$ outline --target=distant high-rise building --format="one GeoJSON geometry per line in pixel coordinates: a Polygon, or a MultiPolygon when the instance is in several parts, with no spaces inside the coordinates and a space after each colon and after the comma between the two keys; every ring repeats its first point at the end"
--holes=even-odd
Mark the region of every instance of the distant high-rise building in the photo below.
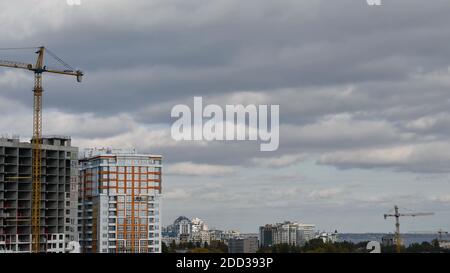
{"type": "Polygon", "coordinates": [[[249,237],[245,238],[240,238],[232,239],[228,240],[228,252],[231,253],[256,253],[258,249],[258,238],[256,237],[249,237]]]}
{"type": "Polygon", "coordinates": [[[267,247],[275,245],[284,244],[295,246],[303,246],[308,240],[314,239],[315,235],[315,227],[314,225],[295,223],[287,222],[282,223],[278,223],[274,225],[268,225],[260,227],[260,243],[261,247],[267,247]]]}
{"type": "Polygon", "coordinates": [[[80,240],[82,252],[121,253],[156,253],[161,252],[161,215],[160,210],[162,158],[158,155],[147,155],[139,154],[134,151],[102,149],[87,151],[84,158],[80,160],[80,193],[79,200],[80,206],[79,215],[80,219],[79,228],[82,235],[80,240]]]}
{"type": "MultiPolygon", "coordinates": [[[[78,240],[77,225],[77,210],[78,148],[71,146],[71,139],[67,137],[52,136],[42,138],[42,160],[40,228],[40,252],[64,252],[69,242],[78,240]]],[[[31,252],[32,235],[31,228],[32,182],[32,154],[33,144],[26,142],[20,142],[19,138],[0,138],[0,251],[7,252],[31,252]]]]}
{"type": "Polygon", "coordinates": [[[266,226],[261,226],[259,229],[260,236],[259,237],[259,242],[261,247],[269,247],[273,245],[273,241],[274,227],[271,225],[264,225],[266,226]]]}
{"type": "Polygon", "coordinates": [[[175,220],[173,224],[163,229],[165,231],[163,232],[164,240],[167,242],[175,241],[176,242],[189,242],[198,243],[202,244],[207,243],[209,244],[211,240],[209,229],[207,225],[204,221],[199,218],[194,217],[192,220],[184,216],[180,216],[175,220]]]}
{"type": "Polygon", "coordinates": [[[186,235],[190,235],[192,231],[192,222],[188,218],[184,216],[181,216],[176,219],[171,227],[175,235],[175,236],[186,235]]]}
{"type": "Polygon", "coordinates": [[[206,244],[204,243],[210,244],[210,236],[209,229],[207,225],[204,221],[199,218],[194,217],[191,222],[192,226],[191,225],[192,230],[191,237],[191,241],[195,243],[206,244]]]}

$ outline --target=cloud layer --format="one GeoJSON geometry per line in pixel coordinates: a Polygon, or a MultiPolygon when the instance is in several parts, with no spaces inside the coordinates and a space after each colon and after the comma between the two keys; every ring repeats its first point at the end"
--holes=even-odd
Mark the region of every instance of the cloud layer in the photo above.
{"type": "MultiPolygon", "coordinates": [[[[46,45],[69,63],[84,70],[87,76],[83,84],[76,84],[74,79],[47,75],[44,79],[44,130],[46,134],[71,135],[79,147],[137,147],[140,151],[164,155],[167,175],[166,187],[168,200],[180,198],[192,203],[191,211],[214,217],[214,213],[204,210],[205,202],[217,202],[220,209],[231,216],[235,205],[248,208],[247,215],[257,215],[255,203],[271,209],[266,221],[274,220],[282,207],[308,207],[311,199],[330,201],[344,213],[360,201],[345,192],[366,196],[368,200],[383,200],[391,198],[392,185],[363,175],[381,175],[390,181],[398,178],[398,188],[414,176],[444,175],[424,193],[421,184],[406,186],[404,196],[414,196],[422,191],[421,204],[432,208],[448,199],[444,193],[450,189],[445,176],[450,170],[450,98],[449,1],[437,0],[425,5],[419,0],[386,1],[383,7],[371,8],[363,1],[231,0],[148,0],[144,1],[90,0],[77,7],[68,6],[64,1],[42,0],[31,10],[29,0],[17,0],[13,3],[0,1],[0,17],[4,23],[0,33],[4,40],[1,47],[46,45]],[[272,153],[261,153],[257,142],[176,142],[170,138],[170,109],[177,104],[192,104],[194,96],[202,96],[207,104],[279,104],[281,113],[280,149],[272,153]],[[200,180],[206,185],[222,185],[205,192],[195,184],[200,180]],[[281,184],[273,183],[263,187],[268,176],[281,184]],[[361,188],[346,188],[348,183],[362,184],[361,188]],[[337,175],[326,176],[331,168],[337,168],[337,175]],[[199,195],[206,196],[203,202],[190,198],[199,195]],[[373,185],[382,185],[374,194],[373,185]],[[348,181],[337,178],[349,174],[348,181]],[[269,200],[263,204],[257,200],[269,200]]],[[[0,69],[0,133],[31,135],[32,75],[26,72],[0,69]]],[[[0,51],[0,58],[32,62],[35,57],[32,51],[0,51]]],[[[180,207],[173,201],[165,207],[171,217],[179,213],[180,207]]],[[[252,221],[236,216],[247,230],[259,223],[257,217],[252,221]]],[[[333,224],[311,214],[304,214],[324,226],[333,228],[333,224]]],[[[287,217],[303,217],[290,213],[287,217]]],[[[49,66],[57,65],[49,59],[49,66]]],[[[377,222],[377,228],[385,227],[377,222]]]]}

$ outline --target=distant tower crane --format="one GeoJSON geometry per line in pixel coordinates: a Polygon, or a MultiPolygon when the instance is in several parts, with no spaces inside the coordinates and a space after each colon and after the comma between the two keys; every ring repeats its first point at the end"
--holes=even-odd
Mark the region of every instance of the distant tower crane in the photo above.
{"type": "Polygon", "coordinates": [[[40,230],[41,224],[40,220],[41,198],[41,173],[42,135],[42,96],[43,92],[42,81],[42,74],[47,72],[55,74],[75,76],[78,82],[82,82],[83,73],[82,71],[74,69],[46,48],[42,46],[41,47],[19,48],[2,48],[1,50],[32,49],[36,50],[37,58],[35,65],[20,62],[0,60],[0,66],[3,67],[16,68],[28,70],[34,73],[35,78],[35,82],[33,91],[34,95],[33,118],[33,135],[32,142],[33,146],[32,161],[32,211],[31,215],[32,239],[32,252],[36,253],[40,253],[40,230]],[[46,65],[44,65],[44,54],[47,53],[66,68],[65,70],[48,69],[46,65]]]}
{"type": "Polygon", "coordinates": [[[395,226],[396,226],[395,236],[396,244],[396,248],[397,252],[401,252],[402,241],[400,231],[400,217],[407,216],[415,217],[420,216],[427,216],[434,215],[434,213],[399,213],[399,209],[397,205],[395,205],[394,210],[395,214],[384,214],[384,218],[386,219],[389,217],[395,217],[396,222],[395,226]]]}
{"type": "Polygon", "coordinates": [[[448,235],[449,234],[448,232],[441,229],[437,232],[438,236],[438,240],[441,241],[443,240],[443,237],[448,235]]]}

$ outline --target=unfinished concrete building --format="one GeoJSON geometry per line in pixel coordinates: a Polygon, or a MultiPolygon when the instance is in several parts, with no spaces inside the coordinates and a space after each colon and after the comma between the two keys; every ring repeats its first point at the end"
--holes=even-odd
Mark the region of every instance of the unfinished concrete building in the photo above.
{"type": "Polygon", "coordinates": [[[161,252],[160,198],[161,192],[161,156],[139,154],[133,151],[101,149],[99,150],[89,150],[80,162],[79,229],[82,236],[80,240],[82,252],[89,253],[156,253],[161,252]]]}
{"type": "MultiPolygon", "coordinates": [[[[41,219],[41,235],[40,252],[63,252],[68,242],[78,240],[77,226],[78,149],[71,146],[71,139],[67,137],[43,137],[42,154],[41,219]]],[[[24,253],[31,252],[31,216],[32,194],[32,143],[20,142],[19,138],[0,138],[0,252],[15,252],[24,253]]]]}

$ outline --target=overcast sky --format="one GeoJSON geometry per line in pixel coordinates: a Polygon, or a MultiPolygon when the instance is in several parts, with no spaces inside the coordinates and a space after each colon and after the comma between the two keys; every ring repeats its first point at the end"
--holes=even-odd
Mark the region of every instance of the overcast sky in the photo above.
{"type": "MultiPolygon", "coordinates": [[[[74,67],[81,68],[86,74],[85,81],[78,85],[73,78],[46,75],[44,85],[44,134],[72,135],[74,145],[81,147],[135,147],[141,152],[164,155],[164,187],[163,222],[168,225],[179,215],[202,218],[212,227],[256,232],[259,225],[286,220],[315,224],[322,230],[348,232],[394,231],[393,219],[385,221],[382,215],[396,205],[414,211],[436,212],[435,216],[402,220],[402,231],[435,231],[450,228],[450,16],[450,1],[384,0],[382,7],[371,7],[363,0],[83,0],[80,7],[68,6],[65,0],[0,0],[0,47],[46,46],[74,67]],[[179,103],[192,105],[194,96],[203,96],[205,104],[280,104],[280,148],[275,152],[260,152],[258,142],[175,142],[170,137],[171,108],[179,103]]],[[[31,135],[33,77],[27,72],[0,68],[0,133],[19,134],[25,139],[31,135]]],[[[32,51],[0,51],[0,58],[32,62],[35,57],[32,51]]]]}

